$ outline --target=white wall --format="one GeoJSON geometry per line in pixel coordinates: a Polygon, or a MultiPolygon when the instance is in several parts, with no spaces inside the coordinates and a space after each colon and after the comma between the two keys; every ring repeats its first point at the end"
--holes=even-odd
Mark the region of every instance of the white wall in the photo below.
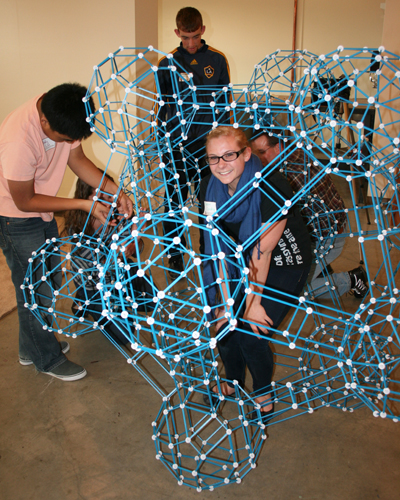
{"type": "Polygon", "coordinates": [[[93,66],[122,44],[128,45],[135,41],[135,0],[120,0],[117,7],[105,0],[41,0],[37,1],[27,0],[5,0],[0,3],[0,62],[2,70],[1,84],[0,115],[1,120],[12,110],[33,96],[64,82],[75,81],[87,85],[91,78],[93,66]]]}
{"type": "MultiPolygon", "coordinates": [[[[388,50],[396,55],[400,56],[400,39],[398,30],[400,15],[400,4],[399,0],[386,0],[385,18],[383,28],[382,45],[388,50]]],[[[391,107],[382,109],[381,112],[381,121],[386,124],[385,130],[392,138],[400,135],[400,126],[398,122],[400,114],[400,89],[394,85],[392,85],[383,91],[381,100],[391,100],[391,107]]],[[[392,143],[385,138],[375,135],[374,144],[379,148],[387,148],[384,154],[389,154],[393,149],[392,143]]],[[[381,188],[387,185],[387,180],[382,176],[377,176],[376,181],[377,185],[381,188]]],[[[384,66],[383,73],[390,79],[394,77],[394,73],[384,66]]],[[[379,118],[377,114],[376,119],[375,128],[379,123],[379,118]]],[[[393,192],[389,191],[387,196],[392,196],[393,192]]],[[[393,166],[388,163],[388,167],[393,166]]]]}
{"type": "MultiPolygon", "coordinates": [[[[104,0],[1,0],[0,5],[0,61],[1,73],[0,122],[11,111],[32,97],[64,82],[77,82],[87,86],[92,76],[93,67],[121,45],[128,47],[146,43],[148,35],[157,45],[157,0],[119,0],[115,3],[104,0]],[[139,26],[135,26],[135,21],[140,21],[139,26]],[[137,20],[136,12],[140,14],[137,20]]],[[[109,149],[96,137],[92,137],[83,143],[84,151],[98,166],[103,167],[109,156],[109,149]]],[[[59,193],[62,196],[72,196],[75,177],[68,169],[59,193]]]]}
{"type": "MultiPolygon", "coordinates": [[[[232,83],[244,84],[249,81],[255,64],[277,49],[292,49],[294,0],[252,0],[245,2],[241,0],[192,0],[186,5],[180,0],[159,0],[159,49],[168,52],[178,45],[179,40],[174,33],[176,14],[181,7],[188,5],[198,8],[202,14],[206,30],[204,37],[208,44],[224,52],[230,63],[232,83]]],[[[335,49],[340,45],[347,47],[379,46],[381,43],[384,12],[380,7],[382,0],[298,0],[297,49],[307,49],[318,54],[326,53],[335,49]]]]}
{"type": "MultiPolygon", "coordinates": [[[[177,46],[179,40],[174,33],[176,12],[185,4],[180,0],[157,0],[147,0],[121,0],[114,2],[103,0],[1,0],[0,5],[0,62],[1,72],[0,121],[15,108],[33,96],[65,81],[76,81],[88,86],[94,65],[120,46],[146,46],[150,43],[167,52],[177,46]]],[[[230,63],[233,83],[246,83],[250,78],[255,64],[277,48],[292,49],[293,0],[252,0],[246,3],[238,0],[193,0],[188,4],[198,8],[202,13],[206,27],[205,38],[207,42],[225,53],[230,63]]],[[[341,45],[354,47],[367,45],[380,46],[384,11],[380,8],[381,0],[299,0],[297,48],[304,48],[317,53],[324,53],[341,45]]],[[[109,155],[108,149],[95,137],[84,142],[84,150],[99,166],[103,166],[109,155]]],[[[73,189],[73,174],[67,174],[59,195],[69,196],[73,189]]]]}

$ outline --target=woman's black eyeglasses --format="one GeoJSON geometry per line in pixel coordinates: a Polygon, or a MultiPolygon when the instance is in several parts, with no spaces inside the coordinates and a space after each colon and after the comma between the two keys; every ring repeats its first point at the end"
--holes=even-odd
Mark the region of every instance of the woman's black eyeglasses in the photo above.
{"type": "Polygon", "coordinates": [[[214,165],[219,163],[220,159],[222,159],[226,162],[230,162],[235,160],[245,151],[246,147],[245,147],[240,150],[236,152],[228,152],[221,156],[212,155],[210,156],[206,156],[205,161],[210,165],[214,165]]]}

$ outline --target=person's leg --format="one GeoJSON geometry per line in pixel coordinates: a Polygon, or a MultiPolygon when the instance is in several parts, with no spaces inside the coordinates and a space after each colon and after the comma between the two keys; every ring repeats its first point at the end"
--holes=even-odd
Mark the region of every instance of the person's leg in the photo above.
{"type": "MultiPolygon", "coordinates": [[[[0,233],[0,245],[12,274],[12,280],[15,288],[19,321],[19,353],[22,358],[30,359],[39,371],[50,371],[65,362],[66,358],[61,351],[60,345],[53,332],[43,328],[42,324],[36,319],[29,309],[24,307],[25,302],[23,292],[21,288],[28,268],[28,259],[32,257],[32,253],[44,244],[46,240],[58,236],[56,221],[45,222],[40,218],[18,218],[0,217],[1,228],[0,233]]],[[[35,298],[40,307],[48,305],[52,299],[47,295],[51,289],[45,284],[38,291],[35,298]]],[[[54,256],[50,257],[51,266],[56,265],[58,258],[54,256]]],[[[34,276],[35,281],[40,280],[39,269],[34,276]]],[[[47,320],[46,314],[42,318],[47,320]]]]}
{"type": "MultiPolygon", "coordinates": [[[[205,137],[186,143],[184,151],[178,150],[174,150],[174,166],[171,161],[166,172],[166,182],[164,202],[164,212],[167,213],[171,210],[181,209],[187,201],[190,186],[193,181],[195,190],[191,194],[192,200],[198,193],[201,179],[210,173],[210,170],[204,159],[205,153],[205,137]],[[179,179],[175,179],[175,174],[179,175],[179,179]]],[[[170,251],[171,257],[169,265],[172,270],[178,272],[183,270],[183,262],[182,255],[178,247],[172,246],[170,251]]],[[[164,235],[174,238],[177,234],[177,222],[165,220],[163,224],[164,235]]],[[[203,235],[201,232],[200,237],[200,250],[204,250],[203,235]]],[[[182,235],[181,240],[183,246],[186,246],[186,238],[182,235]]]]}
{"type": "Polygon", "coordinates": [[[350,276],[348,272],[341,272],[339,273],[334,273],[325,277],[320,277],[313,280],[310,284],[314,297],[323,298],[330,298],[333,290],[332,287],[335,287],[339,296],[341,296],[350,291],[351,287],[351,280],[350,276]]]}
{"type": "MultiPolygon", "coordinates": [[[[166,172],[165,181],[164,210],[166,215],[172,210],[176,214],[169,220],[163,220],[163,226],[164,235],[172,239],[178,235],[178,227],[179,212],[177,217],[176,212],[181,210],[186,200],[188,192],[187,180],[188,178],[184,163],[178,157],[174,158],[175,166],[170,163],[166,172]],[[175,175],[179,176],[177,179],[175,175]],[[176,222],[173,220],[176,218],[176,222]]],[[[178,271],[183,270],[183,261],[181,252],[178,246],[172,245],[170,248],[171,257],[169,266],[178,271]]],[[[186,241],[184,235],[181,239],[184,246],[186,246],[186,241]]],[[[177,155],[181,154],[178,150],[177,155]]]]}
{"type": "MultiPolygon", "coordinates": [[[[239,331],[234,330],[223,337],[217,344],[219,353],[225,369],[226,378],[231,381],[237,380],[240,386],[244,387],[246,363],[241,351],[240,342],[241,335],[239,331]]],[[[228,382],[229,387],[234,387],[232,382],[228,382]]],[[[225,324],[219,331],[227,325],[225,324]]]]}
{"type": "Polygon", "coordinates": [[[297,298],[302,291],[307,281],[310,268],[308,267],[300,268],[280,267],[274,267],[269,270],[266,286],[272,290],[265,291],[261,302],[267,314],[273,320],[273,328],[277,329],[292,306],[298,304],[297,299],[292,299],[289,295],[297,298]]]}
{"type": "MultiPolygon", "coordinates": [[[[189,173],[191,179],[194,185],[194,194],[198,199],[199,193],[201,180],[211,173],[210,167],[208,165],[205,160],[205,138],[200,140],[196,141],[188,147],[193,157],[198,159],[196,167],[192,167],[189,173]]],[[[204,235],[203,231],[200,231],[199,240],[199,253],[204,255],[204,235]]]]}
{"type": "Polygon", "coordinates": [[[247,365],[251,374],[253,381],[253,387],[254,395],[257,396],[269,392],[271,389],[271,383],[273,371],[273,354],[270,348],[269,340],[264,337],[259,337],[250,333],[249,326],[248,324],[243,326],[245,331],[240,334],[240,349],[246,365],[247,365]]]}
{"type": "MultiPolygon", "coordinates": [[[[164,213],[168,214],[171,210],[175,212],[181,210],[186,199],[188,191],[188,187],[186,183],[186,172],[179,169],[176,173],[180,176],[178,179],[174,178],[170,173],[166,178],[164,202],[164,213]]],[[[177,235],[176,231],[177,223],[172,220],[164,222],[164,234],[172,238],[177,235]]]]}
{"type": "Polygon", "coordinates": [[[321,273],[325,274],[327,273],[326,269],[332,262],[338,258],[342,251],[345,243],[346,238],[339,236],[335,238],[327,238],[322,242],[318,242],[316,245],[313,240],[312,249],[313,247],[313,252],[318,263],[312,265],[310,273],[308,279],[308,283],[312,283],[321,273]],[[317,251],[315,254],[314,251],[317,247],[317,251]]]}
{"type": "Polygon", "coordinates": [[[201,179],[202,179],[211,173],[211,171],[208,165],[205,160],[205,139],[201,139],[193,142],[186,146],[187,151],[190,156],[190,160],[187,164],[187,168],[189,176],[189,178],[194,185],[194,189],[193,193],[196,197],[198,195],[201,179]]]}
{"type": "MultiPolygon", "coordinates": [[[[309,268],[278,268],[274,267],[269,270],[266,286],[272,290],[265,290],[261,302],[267,314],[273,322],[273,328],[277,329],[291,307],[291,304],[297,302],[286,295],[287,294],[297,297],[301,292],[306,282],[309,270],[309,268]]],[[[242,320],[241,323],[243,329],[250,333],[243,333],[240,344],[242,353],[253,379],[253,390],[256,396],[264,394],[260,399],[263,400],[269,400],[271,395],[267,394],[271,389],[271,381],[273,369],[273,357],[268,338],[260,334],[260,338],[252,333],[250,324],[242,320]]],[[[271,408],[266,407],[267,411],[271,408]]]]}
{"type": "MultiPolygon", "coordinates": [[[[318,254],[323,256],[318,259],[322,264],[317,265],[316,269],[312,276],[308,281],[314,296],[320,298],[326,299],[331,297],[332,287],[335,287],[339,296],[341,296],[350,291],[355,284],[357,278],[361,276],[352,277],[357,270],[352,270],[348,272],[340,272],[329,275],[325,272],[321,277],[322,267],[326,268],[331,263],[338,258],[342,251],[345,243],[345,237],[338,237],[336,238],[330,238],[326,240],[320,246],[318,254]],[[325,255],[324,253],[330,248],[329,252],[325,255]]],[[[366,277],[362,276],[362,282],[367,290],[367,282],[366,277]]],[[[361,296],[366,295],[363,292],[361,296]]]]}

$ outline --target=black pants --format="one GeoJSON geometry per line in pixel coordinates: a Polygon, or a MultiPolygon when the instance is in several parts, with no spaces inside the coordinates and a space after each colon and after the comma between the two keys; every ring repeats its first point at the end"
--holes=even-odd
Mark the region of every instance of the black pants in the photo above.
{"type": "MultiPolygon", "coordinates": [[[[217,344],[220,355],[225,368],[227,380],[237,380],[242,388],[244,386],[245,370],[247,365],[253,380],[253,390],[257,395],[271,391],[271,382],[273,370],[273,355],[269,345],[269,339],[263,335],[259,337],[252,332],[250,325],[239,319],[243,317],[245,302],[238,316],[238,328],[224,337],[217,344]]],[[[270,269],[267,280],[266,285],[275,291],[264,291],[261,302],[267,314],[273,320],[273,328],[277,329],[291,307],[290,300],[283,295],[287,293],[295,296],[299,296],[305,284],[310,268],[279,268],[275,267],[270,269]],[[285,304],[282,300],[290,303],[285,304]]],[[[242,303],[241,296],[234,302],[242,303]]]]}
{"type": "MultiPolygon", "coordinates": [[[[104,327],[104,331],[114,339],[119,344],[125,345],[130,342],[128,332],[124,335],[124,328],[120,328],[101,314],[103,310],[100,291],[79,287],[76,292],[73,309],[75,315],[85,314],[89,313],[99,325],[104,327]],[[82,311],[76,310],[80,305],[84,308],[82,311]],[[90,304],[86,306],[84,302],[89,300],[90,304]]],[[[145,277],[139,277],[135,276],[136,271],[136,267],[132,266],[129,272],[134,276],[131,285],[135,291],[136,301],[138,303],[137,312],[145,312],[154,309],[155,304],[151,301],[154,294],[152,289],[145,277]]]]}
{"type": "MultiPolygon", "coordinates": [[[[182,154],[180,150],[174,150],[174,159],[175,167],[170,160],[166,174],[166,186],[164,202],[165,207],[164,212],[167,213],[172,210],[177,214],[169,220],[164,220],[163,225],[164,231],[164,235],[172,239],[179,235],[179,228],[183,225],[179,224],[180,216],[180,211],[185,204],[189,193],[189,185],[194,181],[194,191],[197,192],[199,188],[201,179],[208,175],[210,171],[209,167],[205,164],[204,156],[205,152],[204,147],[204,139],[192,142],[184,148],[190,155],[191,161],[182,161],[182,154]],[[197,165],[194,161],[195,157],[199,159],[197,165]],[[176,173],[180,175],[178,179],[174,177],[176,173]],[[197,169],[200,169],[200,174],[197,169]]],[[[172,262],[182,258],[178,247],[174,245],[170,250],[172,262]]],[[[183,234],[181,240],[183,245],[186,246],[186,240],[183,234]]]]}

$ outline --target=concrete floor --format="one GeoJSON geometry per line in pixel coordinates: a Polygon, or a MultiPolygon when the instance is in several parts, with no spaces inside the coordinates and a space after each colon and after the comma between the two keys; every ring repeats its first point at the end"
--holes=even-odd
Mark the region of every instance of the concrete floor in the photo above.
{"type": "Polygon", "coordinates": [[[271,427],[256,469],[250,472],[239,486],[235,484],[200,493],[185,486],[180,486],[166,468],[156,459],[151,424],[160,406],[160,397],[124,359],[124,358],[99,331],[72,340],[69,358],[87,367],[88,377],[76,382],[65,383],[36,372],[32,366],[22,367],[17,360],[17,315],[15,311],[0,321],[2,344],[0,358],[0,388],[1,400],[0,423],[0,500],[78,500],[197,498],[234,499],[238,498],[304,500],[334,499],[353,500],[393,500],[400,497],[400,425],[386,419],[374,418],[370,410],[363,408],[349,414],[333,408],[318,410],[313,414],[291,419],[271,427]]]}
{"type": "MultiPolygon", "coordinates": [[[[332,408],[319,409],[312,414],[289,419],[269,427],[268,435],[255,469],[244,478],[243,482],[200,493],[185,486],[179,486],[169,471],[157,460],[151,423],[156,416],[161,404],[160,396],[125,359],[117,349],[98,331],[70,340],[71,348],[68,358],[86,367],[89,376],[77,382],[66,383],[36,372],[33,366],[22,367],[18,362],[18,314],[14,312],[0,320],[1,341],[0,364],[0,500],[70,500],[189,499],[193,498],[279,500],[394,500],[400,497],[400,424],[387,419],[375,418],[369,409],[361,408],[352,413],[332,408]]],[[[358,265],[358,250],[356,241],[349,241],[342,256],[333,265],[335,270],[351,269],[358,265]]],[[[172,388],[171,382],[162,370],[153,364],[150,371],[160,384],[172,388]]],[[[381,255],[377,248],[376,256],[369,260],[370,270],[375,273],[381,262],[381,255]]],[[[348,310],[357,307],[355,298],[348,296],[342,298],[348,310]]]]}

